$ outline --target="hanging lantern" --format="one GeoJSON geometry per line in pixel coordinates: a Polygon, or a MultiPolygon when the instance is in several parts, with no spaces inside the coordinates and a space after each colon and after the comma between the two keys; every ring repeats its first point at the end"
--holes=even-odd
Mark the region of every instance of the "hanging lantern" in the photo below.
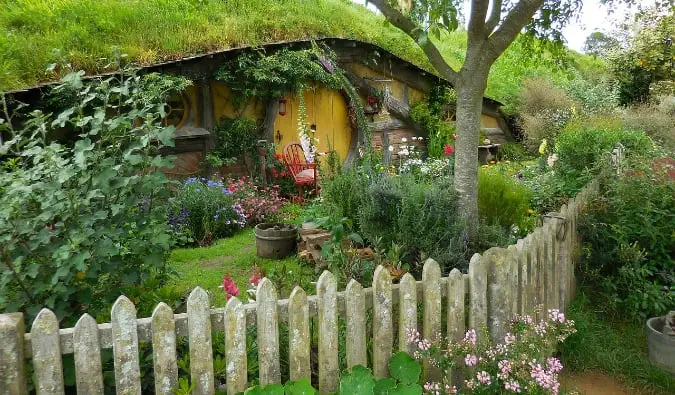
{"type": "Polygon", "coordinates": [[[286,115],[287,109],[286,110],[287,99],[283,96],[278,99],[279,110],[278,108],[278,111],[279,115],[283,116],[286,115]]]}

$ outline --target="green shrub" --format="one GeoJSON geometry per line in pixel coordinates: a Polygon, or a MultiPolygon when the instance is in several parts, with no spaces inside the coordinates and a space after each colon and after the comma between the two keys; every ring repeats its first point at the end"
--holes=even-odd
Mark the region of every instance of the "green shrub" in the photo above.
{"type": "Polygon", "coordinates": [[[451,89],[444,86],[435,86],[427,95],[425,99],[412,105],[410,112],[410,117],[412,121],[421,126],[427,137],[427,151],[429,156],[433,158],[445,158],[444,149],[446,145],[454,145],[455,125],[447,121],[446,105],[456,100],[456,93],[451,89]]]}
{"type": "Polygon", "coordinates": [[[6,269],[0,272],[0,311],[26,311],[29,321],[43,306],[52,309],[67,324],[86,309],[93,317],[109,306],[122,291],[139,287],[150,277],[163,278],[166,254],[171,246],[166,219],[169,194],[169,182],[159,168],[171,166],[171,161],[159,155],[159,149],[173,145],[174,127],[162,127],[164,104],[171,93],[184,89],[189,84],[186,80],[150,74],[142,77],[121,73],[87,82],[81,80],[85,72],[69,73],[55,90],[77,98],[75,105],[55,114],[44,114],[36,110],[26,116],[24,123],[5,130],[11,137],[0,148],[0,153],[7,158],[0,174],[0,255],[6,269]],[[47,136],[56,129],[69,130],[71,135],[78,135],[73,145],[48,140],[47,136]]]}
{"type": "Polygon", "coordinates": [[[358,209],[361,203],[363,189],[366,181],[365,175],[359,172],[355,169],[344,169],[333,176],[321,182],[321,192],[322,200],[331,206],[331,210],[333,215],[338,218],[348,218],[355,221],[358,217],[358,209]]]}
{"type": "Polygon", "coordinates": [[[675,211],[675,182],[672,174],[668,173],[667,166],[675,164],[675,159],[667,158],[653,163],[644,161],[619,179],[608,179],[603,195],[594,200],[589,206],[580,227],[585,243],[586,253],[582,262],[582,279],[589,283],[599,285],[610,307],[621,315],[628,316],[640,321],[648,317],[664,313],[675,304],[675,280],[672,276],[672,265],[675,258],[675,211]]]}
{"type": "Polygon", "coordinates": [[[170,213],[170,222],[172,222],[172,216],[184,216],[183,222],[189,231],[189,236],[201,245],[207,245],[218,238],[228,236],[246,225],[247,219],[241,205],[237,204],[232,192],[225,187],[222,182],[195,178],[189,178],[180,188],[176,194],[176,201],[170,213]]]}
{"type": "Polygon", "coordinates": [[[479,215],[492,225],[500,225],[508,229],[516,225],[518,233],[526,234],[533,228],[533,221],[529,215],[531,194],[530,190],[522,183],[503,172],[489,168],[481,168],[478,177],[478,203],[479,215]]]}
{"type": "Polygon", "coordinates": [[[530,160],[534,158],[532,154],[520,143],[516,142],[509,142],[502,144],[499,148],[499,155],[501,160],[506,161],[513,161],[518,162],[530,160]]]}
{"type": "Polygon", "coordinates": [[[214,142],[214,146],[207,156],[207,159],[211,165],[218,167],[225,165],[231,165],[239,160],[243,160],[246,155],[250,155],[254,153],[256,149],[256,142],[258,139],[258,127],[255,120],[247,118],[231,118],[223,117],[213,129],[214,142]]]}
{"type": "Polygon", "coordinates": [[[632,130],[640,130],[669,149],[675,149],[675,116],[669,106],[672,101],[672,96],[671,99],[662,100],[659,105],[647,104],[632,106],[627,108],[622,112],[621,117],[626,127],[632,130]]]}

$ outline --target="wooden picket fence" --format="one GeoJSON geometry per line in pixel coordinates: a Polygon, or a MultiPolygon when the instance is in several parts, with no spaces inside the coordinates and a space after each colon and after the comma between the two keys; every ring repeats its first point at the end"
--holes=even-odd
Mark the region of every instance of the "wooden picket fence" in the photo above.
{"type": "MultiPolygon", "coordinates": [[[[565,311],[574,292],[574,266],[579,243],[576,227],[579,210],[598,189],[597,181],[589,184],[557,213],[547,216],[544,224],[509,248],[493,248],[472,257],[467,274],[454,268],[446,278],[442,276],[439,265],[431,259],[425,262],[421,282],[407,274],[394,285],[387,269],[378,266],[370,289],[353,280],[339,293],[335,276],[326,270],[318,279],[316,295],[309,296],[299,287],[295,288],[288,299],[279,300],[274,285],[266,278],[259,283],[256,303],[243,303],[236,298],[230,299],[225,308],[211,309],[208,294],[201,288],[194,289],[187,300],[187,313],[175,314],[167,304],[160,303],[149,318],[137,318],[134,304],[122,295],[112,307],[111,323],[99,324],[89,315],[84,314],[73,328],[59,329],[57,318],[50,310],[44,309],[38,314],[29,333],[25,333],[23,313],[0,314],[0,394],[26,394],[26,359],[32,360],[36,394],[64,394],[62,354],[74,354],[77,389],[80,394],[104,394],[101,356],[101,349],[113,349],[116,390],[118,394],[141,394],[139,343],[152,343],[155,386],[156,394],[172,394],[178,380],[176,345],[177,337],[188,337],[191,378],[195,394],[213,394],[216,388],[212,350],[212,331],[224,332],[227,393],[234,395],[248,387],[246,336],[248,326],[256,325],[260,384],[281,382],[279,327],[281,321],[288,326],[289,378],[293,380],[312,377],[310,318],[318,318],[318,384],[321,394],[336,392],[339,380],[338,339],[339,317],[344,320],[347,366],[368,365],[367,337],[372,336],[372,369],[376,377],[388,376],[387,364],[396,343],[400,350],[407,351],[406,330],[420,328],[426,338],[441,336],[443,313],[446,319],[446,337],[461,341],[467,328],[487,327],[494,339],[502,339],[509,320],[515,313],[530,313],[538,305],[565,311]],[[367,333],[367,316],[371,317],[372,333],[367,333]],[[422,309],[422,323],[418,322],[418,308],[422,309]]],[[[430,378],[438,377],[440,373],[427,365],[425,374],[430,378]]]]}

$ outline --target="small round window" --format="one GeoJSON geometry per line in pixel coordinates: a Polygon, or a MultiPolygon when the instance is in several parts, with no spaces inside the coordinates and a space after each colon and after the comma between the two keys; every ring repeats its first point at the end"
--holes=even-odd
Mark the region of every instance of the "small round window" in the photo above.
{"type": "Polygon", "coordinates": [[[185,98],[181,95],[173,95],[168,101],[166,105],[166,116],[163,121],[165,126],[174,126],[178,129],[185,122],[187,115],[187,104],[185,98]]]}

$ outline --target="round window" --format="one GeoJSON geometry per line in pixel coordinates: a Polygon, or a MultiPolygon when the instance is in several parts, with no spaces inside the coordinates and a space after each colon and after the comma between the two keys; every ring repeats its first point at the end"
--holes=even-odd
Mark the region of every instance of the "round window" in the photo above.
{"type": "Polygon", "coordinates": [[[167,101],[166,108],[166,116],[163,121],[165,126],[174,126],[178,129],[185,122],[187,115],[187,104],[185,98],[181,95],[174,95],[167,101]]]}

